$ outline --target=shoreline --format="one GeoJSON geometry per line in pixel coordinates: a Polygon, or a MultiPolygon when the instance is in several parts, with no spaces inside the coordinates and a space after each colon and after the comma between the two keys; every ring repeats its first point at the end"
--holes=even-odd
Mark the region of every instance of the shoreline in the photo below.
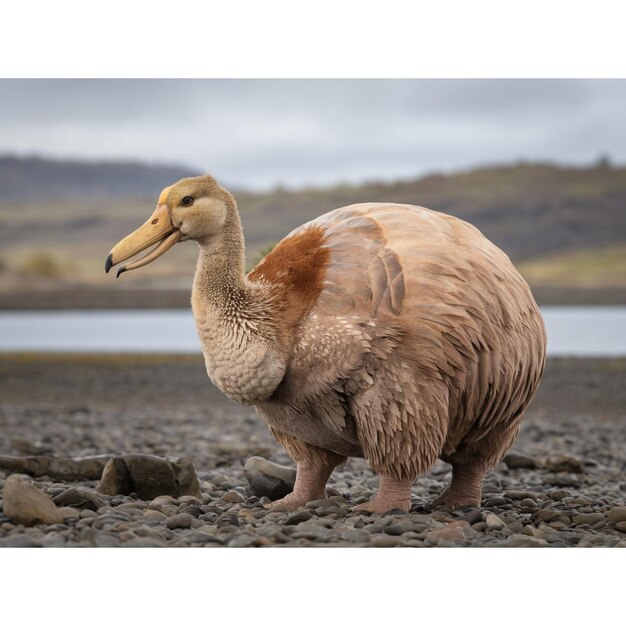
{"type": "MultiPolygon", "coordinates": [[[[37,310],[66,310],[117,309],[190,308],[191,289],[121,289],[65,286],[52,290],[34,290],[4,291],[0,292],[0,311],[37,310]]],[[[626,305],[626,287],[608,287],[588,288],[532,286],[533,295],[540,306],[553,305],[573,306],[592,305],[626,305]]]]}
{"type": "MultiPolygon", "coordinates": [[[[242,466],[253,455],[284,465],[294,466],[255,411],[229,400],[209,382],[201,355],[130,355],[0,353],[0,455],[13,455],[31,446],[69,457],[135,453],[191,459],[197,471],[202,496],[196,503],[182,498],[149,502],[130,496],[107,497],[107,505],[95,511],[81,511],[80,520],[51,526],[14,524],[0,512],[0,546],[129,546],[284,547],[355,546],[363,547],[626,546],[626,526],[614,520],[626,506],[626,465],[623,454],[626,444],[626,358],[549,358],[542,384],[525,417],[511,451],[532,460],[533,464],[514,467],[500,462],[485,478],[481,508],[452,512],[429,506],[450,480],[450,467],[441,461],[414,482],[410,514],[379,516],[352,513],[351,506],[372,496],[378,480],[363,459],[350,458],[328,481],[335,495],[293,514],[266,511],[263,500],[249,493],[242,466]]],[[[96,481],[62,483],[40,476],[34,483],[52,496],[76,486],[93,489],[96,481]]],[[[0,489],[8,476],[0,471],[0,489]]]]}

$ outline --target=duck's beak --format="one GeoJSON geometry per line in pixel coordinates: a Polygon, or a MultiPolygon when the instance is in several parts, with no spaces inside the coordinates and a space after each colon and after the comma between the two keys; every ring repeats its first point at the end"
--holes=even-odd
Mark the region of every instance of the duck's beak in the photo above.
{"type": "Polygon", "coordinates": [[[143,225],[116,244],[108,255],[105,264],[105,270],[108,274],[110,268],[130,258],[154,244],[159,244],[147,254],[137,260],[122,266],[118,269],[117,278],[124,272],[149,264],[168,250],[182,238],[179,230],[175,229],[169,217],[167,204],[161,201],[151,216],[143,225]]]}

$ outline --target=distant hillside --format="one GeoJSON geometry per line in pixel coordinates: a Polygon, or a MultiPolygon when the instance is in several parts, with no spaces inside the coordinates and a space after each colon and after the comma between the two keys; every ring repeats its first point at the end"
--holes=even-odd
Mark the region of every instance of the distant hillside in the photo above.
{"type": "MultiPolygon", "coordinates": [[[[337,207],[360,202],[395,202],[415,204],[453,214],[473,224],[510,256],[534,287],[626,289],[626,168],[599,163],[596,167],[583,168],[563,167],[551,164],[522,164],[480,168],[448,175],[437,175],[395,182],[296,190],[278,189],[268,193],[235,192],[245,231],[249,266],[269,246],[301,224],[337,207]]],[[[125,163],[83,163],[7,158],[0,159],[0,290],[56,288],[60,285],[87,284],[112,286],[111,279],[102,272],[103,260],[114,243],[142,223],[153,209],[156,196],[162,188],[184,176],[197,174],[182,168],[125,163]]],[[[179,245],[142,272],[131,272],[115,285],[115,289],[189,288],[197,254],[195,245],[179,245]]]]}
{"type": "Polygon", "coordinates": [[[29,158],[19,158],[11,156],[0,156],[0,201],[28,201],[45,199],[54,200],[62,198],[83,197],[118,197],[154,195],[155,190],[164,187],[163,181],[174,181],[186,176],[198,175],[197,171],[179,166],[159,165],[151,165],[130,161],[126,162],[54,160],[35,157],[29,158]]]}
{"type": "Polygon", "coordinates": [[[519,260],[557,252],[599,247],[626,242],[626,168],[569,168],[548,164],[520,164],[512,166],[487,167],[449,175],[436,175],[404,181],[297,191],[277,191],[271,194],[255,195],[239,194],[239,204],[256,240],[262,234],[269,240],[278,229],[287,230],[326,211],[351,203],[376,201],[415,204],[454,215],[474,224],[489,238],[504,249],[512,259],[519,260]]]}

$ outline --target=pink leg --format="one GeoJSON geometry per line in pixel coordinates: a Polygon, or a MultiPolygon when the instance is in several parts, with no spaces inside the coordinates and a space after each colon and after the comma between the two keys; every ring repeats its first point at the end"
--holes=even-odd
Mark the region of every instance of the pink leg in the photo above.
{"type": "Polygon", "coordinates": [[[332,472],[336,466],[345,461],[346,458],[335,453],[306,443],[270,427],[271,433],[285,448],[297,465],[296,478],[293,491],[285,497],[272,503],[269,507],[270,509],[285,506],[289,511],[293,511],[311,501],[325,498],[325,486],[332,472]]]}
{"type": "Polygon", "coordinates": [[[413,481],[409,479],[398,479],[388,475],[381,475],[378,489],[374,498],[368,502],[359,505],[353,508],[354,512],[363,511],[369,511],[373,513],[382,514],[393,509],[397,509],[405,512],[409,512],[411,503],[411,486],[413,481]]]}
{"type": "Polygon", "coordinates": [[[325,486],[336,464],[321,466],[317,463],[313,463],[308,459],[304,459],[297,463],[297,469],[296,478],[293,491],[285,497],[272,503],[269,507],[271,509],[281,506],[286,506],[289,511],[293,511],[311,501],[325,498],[325,486]]]}
{"type": "Polygon", "coordinates": [[[478,461],[467,465],[453,464],[452,480],[450,486],[437,498],[433,502],[433,506],[438,506],[443,505],[454,509],[466,506],[473,506],[480,507],[482,491],[482,484],[484,476],[487,470],[487,466],[482,461],[478,461]]]}

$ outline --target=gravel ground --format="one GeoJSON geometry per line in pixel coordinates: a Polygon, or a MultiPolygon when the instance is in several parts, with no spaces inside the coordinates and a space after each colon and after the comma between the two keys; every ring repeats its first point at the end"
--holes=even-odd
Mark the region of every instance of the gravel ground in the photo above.
{"type": "MultiPolygon", "coordinates": [[[[248,495],[242,464],[255,454],[286,466],[292,463],[252,410],[228,401],[208,382],[201,357],[4,355],[0,356],[0,455],[43,450],[66,456],[135,452],[193,459],[200,480],[201,498],[162,496],[147,502],[127,496],[101,496],[107,504],[94,511],[87,509],[65,524],[25,526],[12,523],[0,512],[0,546],[204,546],[208,547],[331,546],[411,547],[428,546],[626,546],[626,384],[626,359],[550,359],[540,392],[530,408],[512,452],[518,453],[489,472],[485,481],[482,508],[450,512],[443,508],[431,510],[429,504],[450,480],[450,467],[441,461],[414,484],[411,514],[352,515],[351,506],[371,497],[378,481],[363,460],[351,459],[332,475],[330,497],[291,513],[266,511],[267,499],[248,495]]],[[[52,497],[69,488],[45,476],[34,481],[52,497]]],[[[70,486],[95,487],[96,482],[84,481],[70,486]]],[[[0,472],[0,488],[7,475],[0,472]]]]}

